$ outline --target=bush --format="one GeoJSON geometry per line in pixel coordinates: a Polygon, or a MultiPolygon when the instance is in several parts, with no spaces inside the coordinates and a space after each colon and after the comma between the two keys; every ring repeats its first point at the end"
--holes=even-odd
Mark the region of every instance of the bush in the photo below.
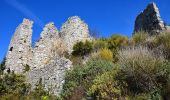
{"type": "Polygon", "coordinates": [[[9,99],[14,97],[20,99],[26,95],[28,94],[30,87],[30,85],[25,82],[25,77],[22,75],[15,74],[12,72],[13,73],[2,75],[4,76],[0,78],[0,98],[9,99]]]}
{"type": "Polygon", "coordinates": [[[100,76],[96,76],[98,77],[94,80],[93,79],[93,84],[89,90],[89,94],[92,98],[94,100],[105,100],[118,99],[122,99],[124,98],[125,100],[125,96],[123,95],[122,88],[120,85],[119,81],[116,79],[117,73],[118,75],[119,70],[116,66],[115,68],[108,72],[106,72],[100,76]]]}
{"type": "Polygon", "coordinates": [[[165,57],[169,59],[170,57],[170,33],[163,33],[159,34],[156,38],[156,42],[157,46],[161,46],[161,49],[164,53],[165,56],[167,56],[165,57]]]}
{"type": "Polygon", "coordinates": [[[106,45],[108,45],[107,40],[108,39],[98,39],[94,41],[93,40],[93,45],[94,51],[97,51],[101,49],[109,47],[106,45]]]}
{"type": "Polygon", "coordinates": [[[0,65],[0,75],[2,75],[4,70],[5,70],[5,66],[6,58],[4,58],[0,65]]]}
{"type": "Polygon", "coordinates": [[[130,92],[131,93],[136,94],[143,93],[147,93],[151,91],[156,89],[160,89],[161,90],[164,85],[168,83],[169,75],[169,65],[162,55],[159,55],[153,54],[153,52],[144,47],[137,47],[133,48],[128,48],[120,51],[119,54],[119,59],[118,63],[121,67],[121,70],[119,76],[120,80],[122,80],[127,83],[128,86],[126,87],[130,92]]]}
{"type": "Polygon", "coordinates": [[[110,50],[114,50],[119,48],[128,44],[128,37],[123,36],[119,35],[112,35],[110,39],[108,41],[108,47],[110,50]]]}
{"type": "Polygon", "coordinates": [[[93,48],[92,47],[92,43],[88,41],[84,42],[86,43],[79,41],[81,42],[76,43],[73,47],[73,52],[71,53],[75,56],[83,56],[88,54],[92,52],[93,48]]]}
{"type": "Polygon", "coordinates": [[[104,48],[100,50],[100,55],[101,59],[109,61],[113,61],[113,55],[111,50],[104,48]]]}
{"type": "Polygon", "coordinates": [[[141,31],[140,32],[134,33],[133,38],[132,36],[132,40],[135,44],[136,45],[141,44],[145,42],[149,36],[147,32],[141,31]]]}
{"type": "Polygon", "coordinates": [[[125,47],[128,43],[128,38],[124,36],[116,35],[112,35],[110,39],[108,39],[108,50],[109,48],[112,52],[113,56],[113,61],[116,62],[118,60],[116,56],[120,48],[121,48],[125,47]]]}
{"type": "Polygon", "coordinates": [[[65,83],[63,87],[63,90],[62,95],[64,99],[76,98],[74,97],[75,95],[78,99],[78,96],[80,96],[79,98],[87,97],[86,96],[86,94],[88,90],[91,86],[92,85],[92,81],[94,80],[96,76],[100,75],[107,71],[108,71],[113,68],[111,67],[113,66],[112,63],[108,62],[109,61],[97,60],[92,60],[88,62],[86,63],[88,64],[81,66],[75,66],[72,70],[67,72],[65,79],[65,83]]]}

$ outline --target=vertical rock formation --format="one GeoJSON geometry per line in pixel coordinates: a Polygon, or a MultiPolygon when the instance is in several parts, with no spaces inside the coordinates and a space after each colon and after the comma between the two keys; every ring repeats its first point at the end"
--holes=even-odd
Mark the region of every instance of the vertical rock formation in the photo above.
{"type": "Polygon", "coordinates": [[[6,65],[8,69],[9,67],[12,72],[12,70],[17,73],[22,73],[25,68],[25,66],[29,65],[32,58],[32,50],[31,46],[32,34],[32,26],[33,22],[27,19],[24,19],[22,23],[18,26],[10,43],[8,51],[6,58],[6,65]]]}
{"type": "Polygon", "coordinates": [[[134,31],[136,32],[141,31],[145,31],[149,33],[151,35],[153,35],[161,32],[162,31],[166,30],[166,28],[163,21],[162,20],[160,16],[159,10],[156,5],[155,3],[150,3],[145,10],[138,15],[135,22],[135,26],[134,31]]]}
{"type": "Polygon", "coordinates": [[[69,18],[68,19],[63,25],[60,32],[61,37],[63,40],[70,54],[72,51],[73,46],[76,42],[81,41],[89,40],[90,38],[88,27],[88,25],[81,20],[78,16],[74,16],[69,18]]]}

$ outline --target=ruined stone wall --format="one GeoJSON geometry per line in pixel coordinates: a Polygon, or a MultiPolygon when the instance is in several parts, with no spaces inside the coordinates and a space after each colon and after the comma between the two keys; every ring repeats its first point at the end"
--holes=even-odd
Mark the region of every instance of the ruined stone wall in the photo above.
{"type": "Polygon", "coordinates": [[[6,62],[7,70],[9,67],[12,72],[12,70],[15,71],[17,73],[22,73],[25,68],[25,66],[30,64],[30,62],[32,59],[32,50],[31,46],[32,34],[32,26],[33,22],[27,19],[24,19],[22,23],[18,26],[10,43],[6,58],[6,62]]]}
{"type": "Polygon", "coordinates": [[[35,44],[35,47],[33,53],[32,65],[32,69],[35,68],[41,68],[48,64],[51,59],[52,58],[56,55],[53,55],[52,51],[53,47],[53,42],[57,40],[58,38],[59,40],[59,34],[57,29],[54,24],[55,23],[50,23],[48,24],[44,27],[43,32],[41,32],[40,40],[35,44]]]}
{"type": "Polygon", "coordinates": [[[27,19],[24,19],[23,21],[18,27],[11,41],[6,59],[6,63],[7,69],[9,68],[12,72],[12,70],[16,73],[23,73],[25,74],[28,81],[32,85],[32,89],[34,89],[39,80],[42,79],[42,84],[46,85],[45,86],[45,89],[48,90],[56,95],[57,95],[61,92],[63,83],[64,83],[64,79],[65,71],[71,68],[72,66],[72,62],[68,59],[65,58],[63,54],[65,52],[71,52],[72,50],[72,46],[78,41],[82,41],[89,40],[89,33],[87,24],[84,23],[79,17],[75,16],[70,18],[69,18],[67,22],[62,26],[60,34],[52,21],[51,23],[50,23],[44,26],[43,31],[42,31],[40,36],[40,40],[36,43],[34,48],[33,49],[31,44],[32,36],[32,26],[33,22],[27,19]],[[25,66],[29,67],[29,71],[28,69],[25,73],[25,66]]]}
{"type": "Polygon", "coordinates": [[[61,28],[60,33],[62,39],[63,39],[66,46],[70,54],[72,52],[73,46],[76,42],[81,41],[89,40],[90,38],[88,27],[89,26],[77,16],[75,16],[68,18],[68,19],[63,25],[61,28]]]}
{"type": "Polygon", "coordinates": [[[134,32],[143,31],[149,32],[150,35],[158,34],[159,33],[165,30],[166,30],[166,25],[165,27],[164,23],[161,18],[160,15],[159,9],[157,7],[155,3],[150,3],[145,10],[138,15],[135,21],[135,23],[134,32]]]}
{"type": "Polygon", "coordinates": [[[65,81],[64,82],[65,71],[70,69],[72,66],[72,62],[69,60],[63,57],[62,58],[58,57],[54,57],[49,63],[42,68],[39,68],[33,69],[27,73],[27,78],[30,83],[31,83],[32,87],[32,89],[35,88],[36,85],[39,81],[41,77],[42,80],[43,85],[44,83],[45,89],[46,90],[56,95],[58,95],[62,90],[63,84],[65,81]]]}

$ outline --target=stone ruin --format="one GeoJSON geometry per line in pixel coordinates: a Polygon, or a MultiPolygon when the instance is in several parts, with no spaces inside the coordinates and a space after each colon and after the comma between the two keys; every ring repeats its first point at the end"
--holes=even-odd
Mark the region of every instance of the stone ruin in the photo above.
{"type": "Polygon", "coordinates": [[[166,25],[165,24],[162,19],[161,19],[159,10],[155,3],[150,3],[143,12],[140,13],[137,17],[135,21],[134,33],[140,31],[144,31],[149,33],[149,35],[153,35],[158,34],[164,31],[165,32],[170,32],[170,27],[166,25]]]}
{"type": "Polygon", "coordinates": [[[58,31],[53,22],[50,23],[46,25],[41,33],[40,37],[40,41],[36,42],[34,49],[32,46],[32,26],[33,22],[27,19],[24,19],[22,23],[20,24],[16,30],[14,35],[10,43],[6,58],[6,69],[12,71],[16,72],[14,73],[22,74],[26,75],[27,81],[32,85],[32,89],[34,89],[39,80],[42,79],[42,83],[44,84],[46,90],[48,90],[56,95],[57,95],[61,92],[63,83],[64,83],[64,79],[65,71],[70,69],[72,66],[72,62],[68,59],[65,58],[61,53],[67,52],[71,54],[73,46],[76,42],[81,41],[89,40],[91,39],[89,34],[88,25],[81,20],[78,16],[73,16],[68,19],[63,25],[60,32],[58,31]]]}
{"type": "Polygon", "coordinates": [[[88,25],[83,22],[78,16],[72,16],[74,17],[70,17],[67,22],[66,22],[62,25],[60,33],[61,37],[65,42],[64,42],[67,47],[69,50],[68,50],[70,54],[72,52],[72,48],[75,43],[81,40],[82,41],[88,40],[90,39],[89,36],[90,38],[88,27],[88,25]],[[78,33],[80,34],[77,34],[78,33]]]}
{"type": "Polygon", "coordinates": [[[33,22],[28,20],[29,19],[24,19],[22,23],[23,24],[20,24],[17,28],[11,41],[10,44],[7,54],[6,59],[6,64],[7,68],[10,68],[10,70],[13,70],[19,73],[22,73],[26,65],[30,65],[30,63],[32,59],[32,46],[31,48],[32,40],[32,26],[33,22]]]}

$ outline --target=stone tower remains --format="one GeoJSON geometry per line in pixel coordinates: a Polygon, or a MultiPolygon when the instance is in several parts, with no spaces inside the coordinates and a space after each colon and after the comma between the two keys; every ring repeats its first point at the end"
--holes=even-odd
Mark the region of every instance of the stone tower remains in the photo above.
{"type": "Polygon", "coordinates": [[[31,42],[32,38],[32,26],[33,22],[27,19],[24,19],[22,23],[18,26],[10,43],[6,58],[6,63],[7,69],[9,68],[11,70],[15,71],[17,73],[22,73],[27,65],[29,66],[32,59],[32,49],[31,45],[32,41],[31,42]]]}
{"type": "Polygon", "coordinates": [[[159,33],[163,31],[166,31],[166,27],[160,16],[160,13],[158,8],[155,3],[150,3],[145,10],[138,15],[135,22],[134,32],[142,31],[146,31],[147,32],[151,35],[154,35],[159,33]]]}
{"type": "Polygon", "coordinates": [[[54,55],[52,54],[53,42],[55,42],[56,39],[59,39],[59,33],[53,22],[50,23],[46,25],[45,26],[43,30],[40,35],[40,39],[35,45],[35,47],[33,53],[32,66],[34,66],[34,68],[38,68],[42,67],[47,64],[54,55]]]}
{"type": "Polygon", "coordinates": [[[46,25],[41,33],[39,41],[37,42],[36,43],[34,48],[32,48],[32,26],[33,22],[27,19],[24,19],[22,23],[18,27],[11,41],[8,52],[6,58],[6,63],[7,69],[11,69],[10,70],[20,74],[23,73],[26,75],[27,81],[31,84],[33,89],[34,89],[39,80],[42,79],[42,84],[44,84],[46,90],[57,95],[61,92],[63,83],[64,83],[64,79],[65,71],[71,68],[72,66],[72,62],[64,57],[63,52],[68,51],[66,52],[71,53],[72,51],[73,46],[76,42],[81,41],[89,40],[91,38],[90,37],[87,24],[86,24],[77,16],[73,16],[75,17],[70,17],[67,22],[63,25],[60,32],[59,33],[53,22],[50,23],[46,25]],[[26,67],[30,67],[26,69],[26,67]]]}
{"type": "Polygon", "coordinates": [[[73,46],[76,42],[81,41],[89,40],[90,38],[89,32],[88,25],[77,16],[75,16],[68,18],[68,19],[63,25],[61,28],[60,35],[64,42],[70,54],[72,52],[73,46]]]}

